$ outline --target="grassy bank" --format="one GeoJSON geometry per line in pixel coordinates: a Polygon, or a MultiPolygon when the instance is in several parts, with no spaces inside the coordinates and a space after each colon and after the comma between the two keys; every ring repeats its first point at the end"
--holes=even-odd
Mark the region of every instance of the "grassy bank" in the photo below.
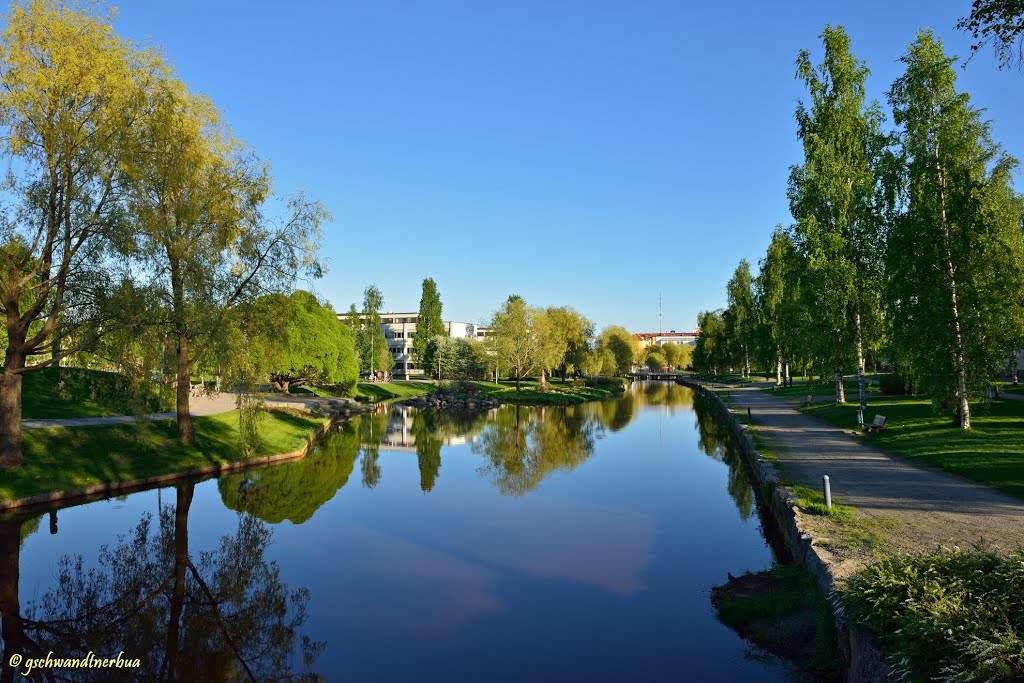
{"type": "MultiPolygon", "coordinates": [[[[1024,458],[1021,454],[1021,430],[1024,425],[1024,401],[996,400],[988,404],[972,407],[972,429],[965,433],[955,426],[948,414],[936,414],[928,398],[872,394],[865,420],[870,422],[877,413],[887,417],[885,429],[880,433],[861,436],[868,443],[886,452],[930,465],[1000,490],[1019,498],[1024,498],[1024,458]]],[[[823,402],[803,410],[843,429],[854,429],[856,425],[856,404],[837,405],[823,402]]]]}
{"type": "MultiPolygon", "coordinates": [[[[0,480],[0,499],[9,499],[91,485],[130,480],[187,470],[202,466],[240,461],[238,410],[223,414],[193,418],[196,436],[195,445],[186,446],[177,442],[175,421],[167,420],[87,427],[28,430],[23,433],[24,465],[14,472],[5,472],[0,480]]],[[[254,455],[265,455],[291,452],[304,445],[309,435],[322,423],[322,419],[270,411],[260,423],[261,446],[254,455]]]]}
{"type": "Polygon", "coordinates": [[[475,381],[469,383],[479,395],[495,398],[504,403],[516,405],[541,406],[548,405],[569,405],[610,398],[622,394],[629,382],[621,378],[605,378],[590,380],[568,380],[563,382],[559,379],[550,380],[548,389],[542,391],[537,380],[522,380],[521,389],[517,391],[514,381],[502,381],[499,385],[492,382],[475,381]]]}

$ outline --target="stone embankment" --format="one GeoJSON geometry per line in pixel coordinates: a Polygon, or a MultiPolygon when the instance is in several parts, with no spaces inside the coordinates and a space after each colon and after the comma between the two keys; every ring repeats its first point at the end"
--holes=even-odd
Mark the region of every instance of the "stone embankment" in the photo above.
{"type": "Polygon", "coordinates": [[[702,384],[685,379],[676,379],[679,383],[696,390],[711,403],[730,427],[734,440],[754,481],[755,487],[771,514],[778,530],[782,535],[794,558],[812,574],[819,588],[832,605],[838,643],[845,659],[844,678],[847,683],[888,683],[895,679],[888,665],[886,655],[871,632],[859,625],[847,622],[837,591],[837,576],[843,576],[846,571],[838,571],[840,560],[817,544],[820,540],[812,528],[801,522],[801,513],[795,502],[793,492],[785,486],[776,467],[758,452],[747,426],[742,424],[715,393],[702,384]]]}

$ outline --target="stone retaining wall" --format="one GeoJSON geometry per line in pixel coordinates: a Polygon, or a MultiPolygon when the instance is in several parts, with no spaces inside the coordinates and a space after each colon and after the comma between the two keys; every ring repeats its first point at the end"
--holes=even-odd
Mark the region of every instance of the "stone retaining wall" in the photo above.
{"type": "Polygon", "coordinates": [[[698,392],[705,397],[728,424],[748,470],[754,479],[758,491],[791,552],[795,561],[803,565],[814,577],[820,590],[827,596],[833,611],[838,642],[845,659],[844,676],[846,683],[888,683],[895,680],[887,663],[887,657],[874,636],[863,626],[848,623],[837,596],[835,576],[833,570],[836,560],[832,554],[816,545],[813,531],[801,527],[799,511],[790,492],[783,484],[776,468],[757,451],[747,426],[741,423],[715,392],[708,390],[703,384],[678,378],[678,382],[698,392]]]}

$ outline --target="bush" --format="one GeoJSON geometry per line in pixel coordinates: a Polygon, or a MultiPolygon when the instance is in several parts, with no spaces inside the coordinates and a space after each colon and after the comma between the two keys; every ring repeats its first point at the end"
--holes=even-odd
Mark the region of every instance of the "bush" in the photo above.
{"type": "Polygon", "coordinates": [[[882,560],[864,569],[850,581],[844,601],[851,618],[872,628],[887,645],[898,673],[911,681],[1021,681],[1024,676],[1024,548],[1006,556],[984,550],[964,551],[953,549],[917,556],[898,556],[882,560]]]}

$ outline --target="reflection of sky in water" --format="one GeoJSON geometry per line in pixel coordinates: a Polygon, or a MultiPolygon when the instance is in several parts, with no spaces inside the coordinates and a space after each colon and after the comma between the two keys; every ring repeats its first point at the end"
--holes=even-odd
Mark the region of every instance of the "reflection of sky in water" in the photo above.
{"type": "MultiPolygon", "coordinates": [[[[312,591],[305,632],[328,643],[313,669],[333,680],[563,680],[785,680],[779,665],[751,660],[742,641],[716,620],[708,598],[710,587],[731,573],[766,567],[772,561],[755,517],[744,523],[726,492],[727,467],[699,452],[694,417],[689,406],[667,408],[637,405],[632,423],[595,441],[594,455],[570,472],[556,472],[522,497],[502,496],[478,474],[483,461],[468,445],[445,445],[435,490],[421,493],[417,457],[413,450],[380,451],[381,482],[371,491],[360,486],[357,466],[347,485],[302,525],[277,524],[269,556],[280,564],[283,582],[312,591]]],[[[60,534],[50,537],[45,520],[23,546],[21,593],[25,602],[50,587],[60,553],[79,553],[94,562],[98,547],[131,530],[144,510],[157,510],[157,492],[145,492],[121,501],[108,501],[60,511],[60,534]]],[[[198,485],[190,516],[192,553],[217,546],[220,537],[235,530],[237,515],[223,507],[214,481],[198,485]]],[[[163,491],[164,504],[174,502],[173,490],[163,491]]]]}

